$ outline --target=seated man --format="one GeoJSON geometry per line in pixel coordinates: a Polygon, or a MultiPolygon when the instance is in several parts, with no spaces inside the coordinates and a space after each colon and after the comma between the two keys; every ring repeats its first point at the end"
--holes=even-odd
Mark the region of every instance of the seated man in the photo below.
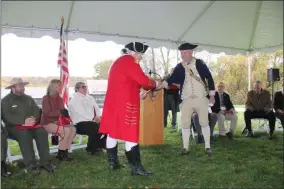
{"type": "Polygon", "coordinates": [[[283,87],[282,91],[275,92],[274,96],[274,100],[273,105],[275,113],[277,118],[281,121],[282,127],[284,126],[284,85],[283,83],[283,87]]]}
{"type": "Polygon", "coordinates": [[[218,123],[219,127],[219,135],[222,136],[226,136],[226,135],[231,139],[232,139],[234,134],[235,134],[237,123],[238,117],[236,113],[233,105],[230,98],[229,93],[228,95],[225,91],[224,93],[225,85],[223,82],[219,82],[218,86],[217,84],[218,91],[216,91],[215,96],[215,103],[211,109],[213,114],[217,114],[218,123]],[[230,128],[229,132],[227,134],[224,124],[225,120],[229,120],[231,121],[230,128]]]}
{"type": "Polygon", "coordinates": [[[87,94],[87,87],[84,82],[79,82],[75,84],[75,93],[68,106],[70,116],[72,120],[73,124],[75,124],[76,129],[78,134],[87,135],[89,136],[88,139],[86,151],[91,155],[94,155],[96,152],[100,151],[106,147],[106,135],[102,139],[102,134],[98,133],[99,125],[101,118],[101,112],[94,98],[87,94]]]}
{"type": "Polygon", "coordinates": [[[8,143],[7,139],[8,137],[8,133],[2,124],[1,122],[1,178],[7,177],[8,176],[12,174],[9,171],[8,173],[6,161],[7,155],[8,143]]]}
{"type": "Polygon", "coordinates": [[[253,137],[253,135],[251,125],[251,119],[254,118],[260,118],[267,119],[269,122],[270,131],[269,134],[269,139],[272,139],[272,136],[275,128],[275,124],[276,120],[274,112],[272,110],[272,103],[269,91],[262,89],[262,86],[260,81],[256,81],[254,84],[254,89],[248,92],[247,97],[245,104],[246,109],[244,113],[244,115],[246,126],[245,130],[248,130],[247,136],[249,137],[253,137]]]}
{"type": "MultiPolygon", "coordinates": [[[[197,113],[195,111],[192,115],[192,122],[194,127],[197,134],[197,136],[196,143],[199,144],[204,143],[204,139],[202,133],[201,126],[199,122],[199,118],[197,113]]],[[[214,128],[216,124],[217,120],[217,115],[213,113],[208,113],[209,124],[210,130],[210,137],[211,135],[210,139],[212,143],[213,140],[213,136],[214,128]]]]}
{"type": "Polygon", "coordinates": [[[51,163],[51,157],[49,152],[48,135],[44,128],[39,125],[40,114],[40,110],[32,97],[25,94],[25,86],[29,83],[23,82],[21,78],[13,78],[10,85],[5,89],[11,89],[11,92],[2,99],[1,106],[2,119],[8,132],[9,137],[15,139],[19,144],[22,155],[23,155],[24,163],[26,167],[25,171],[26,173],[33,172],[38,172],[33,145],[33,139],[35,139],[39,153],[40,159],[41,168],[49,172],[54,172],[54,167],[51,163]]]}

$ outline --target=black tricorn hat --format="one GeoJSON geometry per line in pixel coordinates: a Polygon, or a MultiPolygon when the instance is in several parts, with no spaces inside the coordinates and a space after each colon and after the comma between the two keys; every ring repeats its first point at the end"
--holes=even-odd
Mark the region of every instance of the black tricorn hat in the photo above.
{"type": "Polygon", "coordinates": [[[145,53],[147,50],[149,46],[140,42],[132,42],[130,43],[126,45],[125,44],[125,48],[130,49],[128,50],[133,51],[139,53],[145,53]]]}
{"type": "Polygon", "coordinates": [[[194,45],[189,43],[185,43],[181,44],[178,48],[180,50],[191,50],[195,49],[198,45],[194,45]]]}

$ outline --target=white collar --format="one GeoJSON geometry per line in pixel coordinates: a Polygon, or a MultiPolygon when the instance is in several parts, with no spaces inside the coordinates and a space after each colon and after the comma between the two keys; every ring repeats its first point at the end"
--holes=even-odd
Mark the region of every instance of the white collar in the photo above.
{"type": "Polygon", "coordinates": [[[196,63],[196,58],[192,57],[191,61],[188,63],[186,64],[188,65],[192,65],[193,67],[196,63]]]}

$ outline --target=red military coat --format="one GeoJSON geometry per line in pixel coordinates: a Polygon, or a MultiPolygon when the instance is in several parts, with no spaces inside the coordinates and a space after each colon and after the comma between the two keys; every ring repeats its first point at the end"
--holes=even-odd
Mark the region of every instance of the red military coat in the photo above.
{"type": "Polygon", "coordinates": [[[139,65],[135,61],[134,57],[130,55],[123,55],[114,62],[111,68],[109,73],[108,84],[103,110],[99,131],[100,133],[107,134],[111,137],[116,139],[121,140],[138,143],[139,139],[140,106],[140,97],[139,95],[141,87],[148,89],[155,88],[155,81],[146,76],[143,72],[139,65]]]}

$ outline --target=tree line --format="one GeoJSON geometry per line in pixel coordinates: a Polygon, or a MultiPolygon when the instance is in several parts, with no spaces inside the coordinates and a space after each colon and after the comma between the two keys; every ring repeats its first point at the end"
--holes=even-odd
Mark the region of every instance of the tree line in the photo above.
{"type": "MultiPolygon", "coordinates": [[[[218,58],[216,62],[209,62],[210,58],[208,58],[209,54],[208,56],[198,57],[204,60],[207,64],[213,76],[215,83],[222,81],[226,84],[226,91],[230,94],[232,101],[236,104],[244,104],[248,90],[248,57],[245,55],[225,55],[218,58]]],[[[267,69],[272,67],[280,69],[280,81],[274,83],[274,91],[282,89],[283,79],[283,50],[280,50],[273,53],[255,53],[250,55],[251,61],[251,88],[253,87],[253,83],[257,80],[262,81],[264,88],[272,92],[272,84],[267,82],[267,69]]],[[[177,62],[176,53],[172,53],[170,49],[160,48],[159,49],[155,49],[154,54],[151,50],[146,52],[143,61],[140,65],[144,72],[148,74],[150,70],[158,72],[162,77],[168,74],[171,68],[175,66],[177,62]],[[154,60],[156,65],[153,69],[153,64],[154,60]]],[[[93,77],[95,79],[107,79],[109,69],[112,64],[114,60],[109,59],[100,62],[94,65],[94,71],[95,73],[93,77]]]]}
{"type": "MultiPolygon", "coordinates": [[[[49,76],[51,77],[21,77],[24,81],[28,81],[29,83],[28,87],[47,87],[47,86],[52,79],[59,79],[59,77],[53,77],[49,76]]],[[[93,79],[90,77],[70,77],[69,80],[69,87],[74,87],[76,82],[90,80],[88,79],[93,79]]],[[[1,87],[6,87],[10,85],[10,81],[15,77],[7,76],[2,76],[1,79],[1,87]]]]}

